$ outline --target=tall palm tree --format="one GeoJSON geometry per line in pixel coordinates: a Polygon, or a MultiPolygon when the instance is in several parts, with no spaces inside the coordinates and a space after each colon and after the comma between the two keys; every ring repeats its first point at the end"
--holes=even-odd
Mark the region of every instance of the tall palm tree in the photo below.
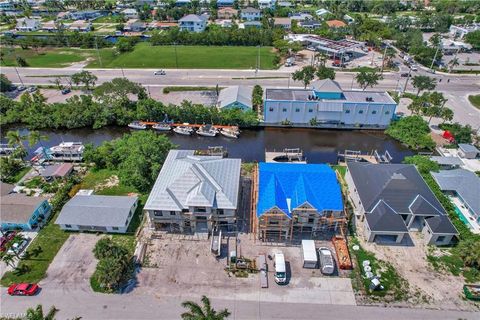
{"type": "Polygon", "coordinates": [[[223,320],[229,317],[231,313],[226,309],[220,310],[220,312],[215,311],[211,306],[210,300],[204,294],[201,299],[203,306],[200,305],[192,301],[188,301],[182,302],[182,306],[190,311],[181,314],[181,318],[184,320],[223,320]]]}
{"type": "Polygon", "coordinates": [[[40,132],[38,131],[30,131],[29,135],[28,136],[28,142],[30,147],[32,147],[36,144],[42,141],[46,141],[50,138],[48,136],[40,134],[40,132]]]}
{"type": "Polygon", "coordinates": [[[30,320],[53,320],[55,319],[55,315],[58,311],[59,310],[54,307],[56,306],[52,306],[49,310],[47,314],[44,314],[42,305],[38,304],[35,309],[31,308],[27,309],[25,319],[30,320]]]}
{"type": "Polygon", "coordinates": [[[2,260],[6,265],[12,267],[12,269],[15,265],[14,264],[14,257],[16,257],[12,254],[7,253],[2,256],[2,260]]]}
{"type": "Polygon", "coordinates": [[[459,61],[458,58],[454,57],[456,58],[453,59],[449,62],[450,68],[449,72],[453,72],[452,71],[454,67],[459,65],[459,61]]]}
{"type": "Polygon", "coordinates": [[[27,154],[27,153],[23,144],[23,140],[25,140],[26,136],[21,135],[19,130],[15,131],[8,131],[6,136],[8,145],[12,147],[17,147],[17,148],[14,153],[14,157],[15,156],[21,157],[22,162],[27,154]]]}

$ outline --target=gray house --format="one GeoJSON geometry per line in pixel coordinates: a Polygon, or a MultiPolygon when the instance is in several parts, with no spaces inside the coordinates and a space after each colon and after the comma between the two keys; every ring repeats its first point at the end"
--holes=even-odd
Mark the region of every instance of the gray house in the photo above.
{"type": "Polygon", "coordinates": [[[227,159],[220,156],[197,156],[193,150],[171,150],[164,163],[144,208],[149,217],[152,228],[174,232],[206,232],[216,226],[222,226],[229,227],[235,223],[239,194],[241,159],[227,159]]]}
{"type": "Polygon", "coordinates": [[[474,159],[480,154],[480,150],[479,150],[474,146],[470,144],[463,144],[462,143],[458,144],[458,148],[459,146],[458,152],[459,156],[466,159],[474,159]]]}
{"type": "Polygon", "coordinates": [[[445,245],[449,244],[457,233],[442,206],[416,169],[415,165],[397,164],[375,164],[355,162],[349,162],[346,175],[346,179],[349,189],[348,194],[354,208],[356,218],[363,223],[367,241],[381,243],[401,243],[410,231],[421,231],[428,236],[426,240],[428,244],[445,245]]]}
{"type": "Polygon", "coordinates": [[[133,216],[138,205],[138,197],[128,196],[114,196],[92,195],[76,195],[65,204],[60,213],[55,223],[59,225],[61,229],[71,231],[88,231],[118,233],[125,233],[127,230],[133,216]]]}
{"type": "Polygon", "coordinates": [[[18,20],[17,18],[16,30],[18,31],[27,32],[34,31],[38,30],[41,26],[41,24],[40,20],[36,19],[26,18],[19,18],[18,20]]]}
{"type": "Polygon", "coordinates": [[[252,96],[253,88],[248,86],[232,86],[221,90],[218,97],[217,107],[220,109],[239,108],[245,111],[252,109],[252,96]]]}
{"type": "Polygon", "coordinates": [[[442,169],[447,169],[445,170],[454,169],[461,167],[463,164],[462,160],[458,157],[450,156],[432,156],[431,155],[430,160],[436,162],[439,166],[442,169]]]}

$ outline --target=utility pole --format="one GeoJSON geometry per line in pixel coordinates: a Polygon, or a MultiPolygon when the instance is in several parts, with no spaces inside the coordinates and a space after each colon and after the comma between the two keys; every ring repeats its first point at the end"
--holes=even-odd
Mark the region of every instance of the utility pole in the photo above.
{"type": "Polygon", "coordinates": [[[95,44],[97,55],[100,65],[101,68],[103,68],[103,65],[101,57],[99,53],[98,45],[97,41],[97,37],[95,36],[94,35],[95,39],[95,44]]]}
{"type": "Polygon", "coordinates": [[[16,66],[14,68],[16,72],[21,84],[22,84],[23,87],[24,85],[23,81],[20,75],[16,66]]]}
{"type": "Polygon", "coordinates": [[[389,45],[386,45],[383,53],[382,60],[381,73],[383,76],[383,71],[384,67],[385,57],[388,46],[389,45]]]}
{"type": "Polygon", "coordinates": [[[433,70],[433,66],[436,59],[436,57],[438,53],[440,47],[438,45],[433,59],[431,64],[430,69],[433,70]]]}
{"type": "Polygon", "coordinates": [[[410,67],[409,72],[407,76],[407,80],[406,78],[405,84],[403,89],[403,93],[405,93],[407,88],[408,81],[409,81],[412,70],[410,67]]]}
{"type": "Polygon", "coordinates": [[[178,58],[177,53],[176,42],[174,42],[175,59],[176,63],[176,69],[178,69],[178,58]]]}
{"type": "Polygon", "coordinates": [[[125,75],[123,67],[121,67],[121,70],[123,78],[125,78],[125,75]]]}

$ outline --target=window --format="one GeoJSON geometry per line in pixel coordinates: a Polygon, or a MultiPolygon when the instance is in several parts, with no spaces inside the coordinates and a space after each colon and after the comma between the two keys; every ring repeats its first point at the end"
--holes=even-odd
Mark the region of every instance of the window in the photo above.
{"type": "Polygon", "coordinates": [[[273,112],[274,110],[271,106],[269,109],[270,112],[273,112]]]}
{"type": "Polygon", "coordinates": [[[119,230],[119,228],[117,227],[112,227],[112,230],[119,230]]]}
{"type": "Polygon", "coordinates": [[[176,215],[176,212],[174,211],[170,211],[170,215],[172,216],[176,215]]]}
{"type": "Polygon", "coordinates": [[[345,110],[345,113],[348,114],[350,113],[350,110],[345,110]]]}
{"type": "Polygon", "coordinates": [[[314,223],[314,219],[313,218],[309,218],[308,221],[309,224],[314,223]]]}
{"type": "Polygon", "coordinates": [[[438,242],[442,242],[445,241],[445,236],[438,236],[436,241],[438,242]]]}
{"type": "Polygon", "coordinates": [[[313,109],[309,109],[308,112],[311,113],[313,112],[313,109]]]}
{"type": "Polygon", "coordinates": [[[386,115],[390,114],[390,111],[386,111],[385,114],[386,115]]]}
{"type": "Polygon", "coordinates": [[[160,211],[155,210],[154,212],[154,216],[163,216],[163,213],[160,211]]]}
{"type": "Polygon", "coordinates": [[[188,213],[189,211],[189,209],[182,209],[182,213],[188,213]]]}
{"type": "Polygon", "coordinates": [[[287,112],[287,109],[285,108],[282,109],[283,112],[287,112]]]}
{"type": "Polygon", "coordinates": [[[277,225],[280,223],[277,221],[270,221],[269,224],[272,225],[277,225]]]}
{"type": "Polygon", "coordinates": [[[222,209],[217,209],[217,214],[219,215],[223,215],[224,214],[224,210],[222,209]]]}
{"type": "Polygon", "coordinates": [[[65,227],[67,228],[71,228],[73,227],[69,224],[66,224],[65,227]]]}
{"type": "Polygon", "coordinates": [[[297,108],[296,107],[295,112],[300,112],[300,110],[301,109],[297,108]]]}
{"type": "Polygon", "coordinates": [[[372,110],[372,114],[376,114],[378,112],[374,110],[373,112],[372,110]]]}
{"type": "Polygon", "coordinates": [[[196,208],[195,212],[196,210],[196,212],[205,213],[206,212],[206,208],[202,208],[198,207],[200,208],[196,208]]]}
{"type": "Polygon", "coordinates": [[[359,110],[359,114],[363,114],[363,110],[359,110]]]}

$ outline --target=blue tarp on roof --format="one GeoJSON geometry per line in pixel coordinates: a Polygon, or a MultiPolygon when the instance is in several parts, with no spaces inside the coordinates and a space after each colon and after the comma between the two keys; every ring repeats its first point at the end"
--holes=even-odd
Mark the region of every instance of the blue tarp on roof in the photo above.
{"type": "Polygon", "coordinates": [[[335,172],[327,165],[319,164],[268,163],[259,163],[259,191],[257,209],[257,216],[259,217],[273,207],[277,207],[285,213],[290,219],[292,210],[301,205],[307,202],[319,211],[328,210],[338,211],[343,210],[343,205],[340,186],[337,180],[335,172]]]}

